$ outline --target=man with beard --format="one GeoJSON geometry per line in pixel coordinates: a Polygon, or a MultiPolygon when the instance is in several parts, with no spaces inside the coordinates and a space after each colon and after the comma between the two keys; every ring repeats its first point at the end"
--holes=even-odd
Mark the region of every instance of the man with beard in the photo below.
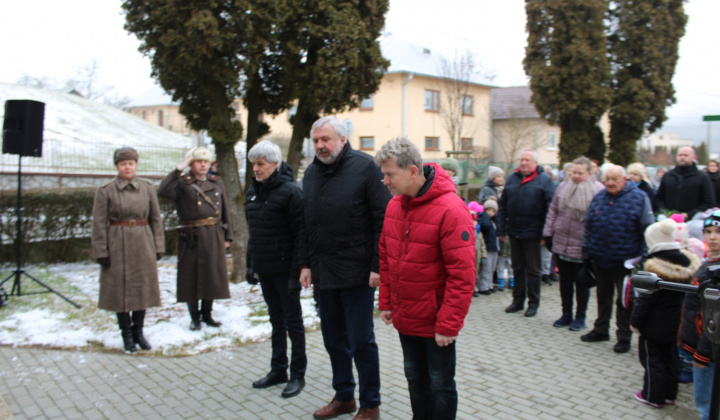
{"type": "Polygon", "coordinates": [[[317,288],[322,334],[331,362],[335,394],[331,402],[314,413],[314,418],[327,419],[355,411],[353,359],[359,375],[360,407],[354,420],[375,419],[379,417],[380,394],[379,359],[373,324],[373,308],[375,289],[379,284],[378,240],[381,233],[386,206],[391,197],[388,188],[384,186],[382,174],[369,155],[353,150],[347,142],[344,125],[338,118],[330,116],[319,119],[310,129],[316,155],[312,164],[307,168],[303,180],[303,200],[305,219],[305,228],[300,245],[301,284],[308,288],[311,283],[317,288]]]}
{"type": "Polygon", "coordinates": [[[695,214],[706,210],[714,206],[715,198],[712,184],[707,174],[697,169],[695,151],[690,147],[681,147],[678,151],[676,157],[677,166],[665,174],[662,179],[655,196],[655,208],[665,209],[682,213],[686,220],[692,219],[695,214]]]}

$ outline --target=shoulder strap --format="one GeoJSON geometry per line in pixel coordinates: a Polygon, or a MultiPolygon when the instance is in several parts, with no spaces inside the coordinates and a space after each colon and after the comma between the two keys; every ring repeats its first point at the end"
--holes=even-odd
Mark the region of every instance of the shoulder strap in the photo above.
{"type": "Polygon", "coordinates": [[[215,209],[218,214],[219,214],[219,210],[215,203],[211,200],[197,184],[193,183],[194,184],[190,184],[191,187],[209,204],[215,209]]]}

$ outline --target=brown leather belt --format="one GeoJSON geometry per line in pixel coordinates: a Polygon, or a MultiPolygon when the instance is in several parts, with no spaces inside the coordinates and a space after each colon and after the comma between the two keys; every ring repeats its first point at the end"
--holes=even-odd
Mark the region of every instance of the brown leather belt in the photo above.
{"type": "Polygon", "coordinates": [[[117,221],[110,221],[110,225],[113,226],[124,226],[128,227],[141,226],[145,226],[149,225],[148,220],[121,220],[117,221]]]}
{"type": "Polygon", "coordinates": [[[215,217],[207,217],[209,218],[202,219],[183,221],[180,222],[179,228],[191,227],[210,226],[220,223],[220,219],[215,217]]]}

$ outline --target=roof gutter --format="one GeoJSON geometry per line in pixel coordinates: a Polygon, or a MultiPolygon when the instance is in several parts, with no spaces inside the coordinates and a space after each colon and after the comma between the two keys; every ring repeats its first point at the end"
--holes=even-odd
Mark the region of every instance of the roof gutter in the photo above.
{"type": "Polygon", "coordinates": [[[406,86],[413,78],[413,73],[409,73],[407,80],[403,82],[402,87],[402,137],[407,139],[406,128],[406,86]]]}

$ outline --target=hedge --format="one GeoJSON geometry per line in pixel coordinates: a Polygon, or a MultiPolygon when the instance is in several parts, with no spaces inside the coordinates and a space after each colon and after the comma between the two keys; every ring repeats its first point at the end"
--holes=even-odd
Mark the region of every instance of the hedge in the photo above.
{"type": "MultiPolygon", "coordinates": [[[[92,225],[92,209],[96,188],[81,188],[83,189],[61,190],[24,191],[22,197],[22,262],[33,263],[74,262],[93,258],[90,241],[92,225]]],[[[15,242],[17,231],[17,216],[16,212],[17,196],[16,191],[0,191],[0,263],[16,262],[15,242]]],[[[174,203],[160,199],[160,206],[165,228],[166,250],[168,254],[174,253],[176,248],[176,234],[174,228],[177,223],[174,203]]]]}

